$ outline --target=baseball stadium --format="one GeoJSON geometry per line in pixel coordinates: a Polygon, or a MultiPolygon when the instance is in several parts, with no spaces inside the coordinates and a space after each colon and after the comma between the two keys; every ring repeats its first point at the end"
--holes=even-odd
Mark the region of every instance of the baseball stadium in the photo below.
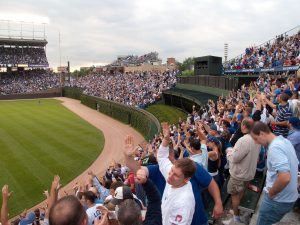
{"type": "Polygon", "coordinates": [[[300,164],[300,26],[291,26],[279,33],[268,33],[272,38],[253,45],[249,36],[247,46],[240,46],[241,53],[233,58],[228,56],[228,43],[224,44],[223,55],[201,55],[178,62],[172,54],[162,59],[159,52],[150,50],[141,54],[117,54],[111,62],[100,66],[88,65],[74,71],[70,59],[54,68],[48,56],[47,24],[29,23],[22,21],[0,20],[0,183],[2,190],[1,225],[47,224],[54,225],[79,224],[95,225],[188,224],[252,224],[264,225],[273,224],[300,224],[300,164]]]}

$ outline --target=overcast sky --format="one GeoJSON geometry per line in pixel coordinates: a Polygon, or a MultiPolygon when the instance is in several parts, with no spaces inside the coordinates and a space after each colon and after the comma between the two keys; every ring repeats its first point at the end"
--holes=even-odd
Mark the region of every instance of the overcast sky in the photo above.
{"type": "Polygon", "coordinates": [[[111,62],[119,55],[133,54],[140,55],[156,50],[165,63],[167,57],[175,57],[179,62],[190,56],[214,55],[223,57],[224,43],[229,43],[229,58],[232,58],[244,52],[245,47],[252,45],[258,45],[300,24],[300,0],[254,0],[250,1],[238,0],[99,0],[6,0],[0,0],[0,19],[31,20],[38,22],[47,22],[46,33],[48,42],[47,49],[47,55],[51,67],[59,66],[59,30],[61,35],[61,57],[63,66],[69,60],[72,68],[76,67],[111,62]]]}

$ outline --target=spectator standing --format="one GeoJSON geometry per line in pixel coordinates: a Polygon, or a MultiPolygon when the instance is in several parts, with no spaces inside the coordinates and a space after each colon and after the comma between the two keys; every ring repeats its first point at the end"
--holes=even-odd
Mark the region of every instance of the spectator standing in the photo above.
{"type": "MultiPolygon", "coordinates": [[[[292,144],[294,146],[298,160],[300,161],[300,122],[299,118],[295,117],[291,117],[290,116],[288,125],[290,129],[289,134],[287,138],[292,144]]],[[[300,172],[300,165],[299,163],[298,169],[300,172]]]]}
{"type": "Polygon", "coordinates": [[[159,149],[157,156],[160,170],[167,182],[164,192],[162,202],[162,216],[164,225],[171,224],[191,224],[195,208],[195,201],[193,193],[192,185],[189,181],[194,174],[196,170],[196,166],[194,162],[187,158],[180,159],[174,162],[174,166],[168,158],[169,152],[170,132],[168,124],[162,124],[162,126],[164,137],[163,141],[159,149]]]}
{"type": "Polygon", "coordinates": [[[287,213],[292,209],[294,204],[298,197],[297,184],[298,160],[293,146],[290,141],[281,136],[277,136],[271,132],[268,126],[261,122],[256,122],[251,132],[252,138],[258,143],[265,146],[268,146],[267,171],[266,185],[264,189],[264,198],[260,208],[257,225],[270,225],[279,222],[283,217],[287,213]]]}
{"type": "MultiPolygon", "coordinates": [[[[230,177],[227,188],[228,193],[231,194],[232,207],[234,213],[233,222],[237,224],[241,223],[239,211],[238,207],[248,185],[249,181],[253,179],[255,175],[260,148],[260,145],[256,144],[252,138],[249,134],[252,128],[254,122],[251,118],[247,118],[242,121],[241,128],[242,133],[243,132],[244,136],[239,139],[236,143],[232,151],[227,152],[227,158],[229,162],[229,167],[230,177]]],[[[230,224],[232,223],[232,219],[223,222],[224,225],[230,224]]]]}
{"type": "Polygon", "coordinates": [[[288,120],[292,115],[292,113],[288,103],[289,95],[286,93],[281,93],[277,98],[277,100],[279,104],[277,106],[273,104],[266,98],[265,99],[268,105],[269,104],[272,108],[276,108],[277,112],[277,116],[275,117],[275,121],[271,122],[271,124],[274,128],[274,134],[278,136],[281,135],[285,137],[287,137],[289,131],[288,126],[288,120]]]}

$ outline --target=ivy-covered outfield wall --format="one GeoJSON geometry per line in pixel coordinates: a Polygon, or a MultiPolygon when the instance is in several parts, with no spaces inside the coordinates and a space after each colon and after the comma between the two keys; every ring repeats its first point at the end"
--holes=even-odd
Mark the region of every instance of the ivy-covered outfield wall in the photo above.
{"type": "Polygon", "coordinates": [[[82,93],[82,89],[78,88],[64,87],[62,93],[63,96],[66,97],[67,97],[80,100],[82,93]]]}
{"type": "Polygon", "coordinates": [[[101,98],[90,96],[83,94],[81,90],[76,88],[64,88],[63,96],[76,99],[80,99],[81,103],[89,107],[107,115],[124,123],[129,124],[143,135],[146,140],[152,139],[160,130],[160,125],[158,120],[150,113],[144,110],[132,107],[126,106],[126,105],[107,100],[101,98]]]}

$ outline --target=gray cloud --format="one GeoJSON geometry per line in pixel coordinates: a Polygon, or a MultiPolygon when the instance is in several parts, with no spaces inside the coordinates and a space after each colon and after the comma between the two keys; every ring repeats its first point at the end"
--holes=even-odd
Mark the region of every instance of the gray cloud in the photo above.
{"type": "Polygon", "coordinates": [[[52,0],[39,1],[35,0],[25,1],[12,0],[5,2],[0,0],[0,14],[4,12],[25,13],[48,17],[50,21],[46,28],[48,40],[47,53],[51,67],[56,67],[59,63],[58,31],[61,35],[62,59],[64,65],[68,59],[74,67],[93,63],[113,61],[117,55],[132,54],[142,54],[152,51],[158,51],[163,60],[172,56],[180,61],[189,56],[214,55],[223,56],[223,47],[225,42],[229,44],[229,58],[236,56],[244,52],[245,47],[252,45],[257,45],[299,24],[300,20],[298,11],[300,7],[300,2],[296,0],[253,0],[248,2],[237,0],[222,1],[218,0],[191,0],[187,1],[181,0],[133,0],[129,1],[115,0],[88,1],[52,0]]]}

